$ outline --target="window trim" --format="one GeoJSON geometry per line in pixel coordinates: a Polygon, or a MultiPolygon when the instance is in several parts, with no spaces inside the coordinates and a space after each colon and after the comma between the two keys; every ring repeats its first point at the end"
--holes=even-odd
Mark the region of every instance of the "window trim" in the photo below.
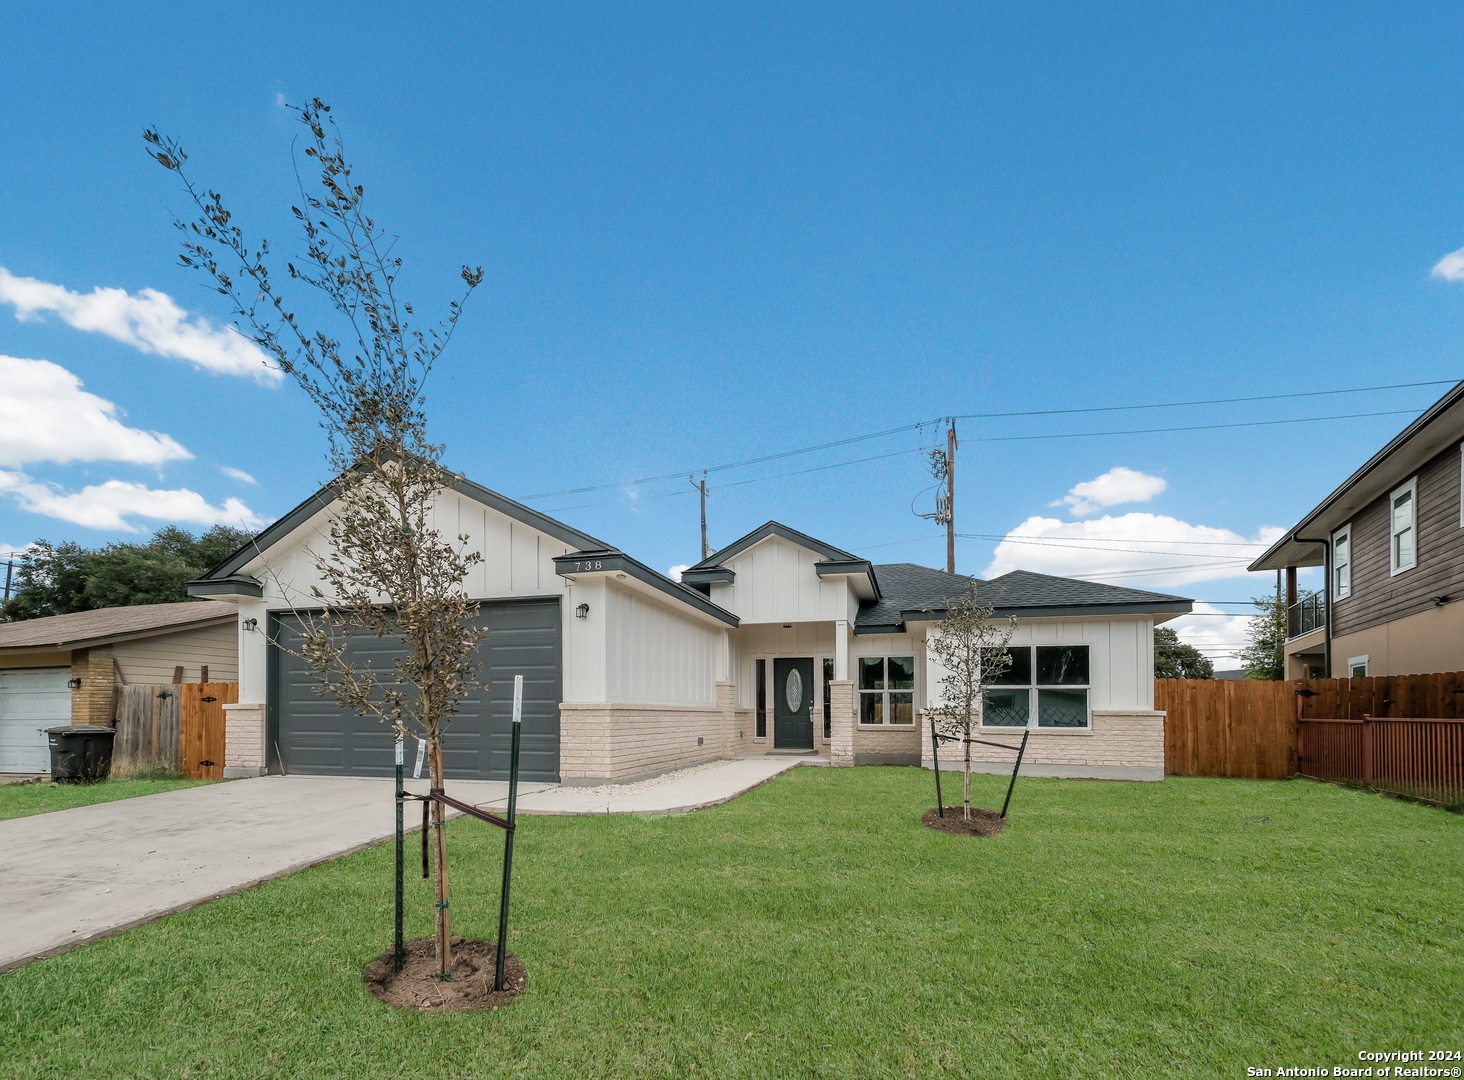
{"type": "Polygon", "coordinates": [[[1337,601],[1351,596],[1351,572],[1353,564],[1353,556],[1351,544],[1351,521],[1331,533],[1332,579],[1328,584],[1330,593],[1337,601]],[[1340,540],[1345,540],[1347,547],[1347,560],[1344,565],[1337,562],[1337,545],[1340,540]],[[1345,565],[1348,573],[1345,586],[1338,580],[1338,570],[1345,565]]]}
{"type": "Polygon", "coordinates": [[[1370,657],[1367,653],[1360,656],[1349,658],[1347,662],[1346,669],[1348,673],[1348,678],[1359,677],[1369,677],[1370,665],[1370,657]],[[1363,667],[1363,674],[1359,676],[1353,674],[1354,665],[1363,667]]]}
{"type": "Polygon", "coordinates": [[[1089,642],[1047,642],[1007,646],[1008,651],[1019,649],[1032,649],[1031,662],[1032,679],[1036,679],[1038,670],[1035,649],[1041,647],[1079,647],[1088,650],[1089,682],[1081,685],[1069,684],[1061,685],[1033,683],[1026,685],[1000,685],[989,689],[1016,690],[1026,689],[1029,695],[1028,720],[1026,727],[1017,727],[1002,725],[986,725],[983,699],[980,718],[979,730],[992,733],[1026,731],[1041,734],[1089,734],[1093,733],[1093,644],[1089,642]],[[1081,727],[1039,726],[1040,714],[1040,690],[1076,690],[1085,691],[1086,724],[1081,727]]]}
{"type": "Polygon", "coordinates": [[[893,690],[887,687],[883,690],[865,690],[860,688],[857,674],[860,662],[865,660],[880,659],[884,664],[884,682],[888,683],[888,661],[893,654],[883,654],[850,657],[851,673],[854,677],[854,703],[857,728],[865,730],[910,730],[918,728],[919,689],[921,678],[919,656],[913,649],[910,655],[913,675],[912,686],[909,690],[893,690]],[[867,724],[861,719],[863,715],[862,702],[864,696],[881,695],[884,699],[886,716],[892,715],[889,700],[890,694],[908,694],[910,698],[911,721],[907,723],[891,723],[867,724]]]}
{"type": "Polygon", "coordinates": [[[1390,576],[1396,576],[1418,567],[1419,556],[1417,475],[1395,489],[1388,496],[1388,539],[1390,576]],[[1397,550],[1396,541],[1401,531],[1394,528],[1394,503],[1404,492],[1410,495],[1411,518],[1408,528],[1412,535],[1412,561],[1405,565],[1399,565],[1396,558],[1397,550]]]}

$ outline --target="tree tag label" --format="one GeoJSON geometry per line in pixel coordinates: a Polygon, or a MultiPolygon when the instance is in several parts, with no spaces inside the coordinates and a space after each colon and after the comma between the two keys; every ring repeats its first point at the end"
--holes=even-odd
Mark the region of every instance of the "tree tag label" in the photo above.
{"type": "Polygon", "coordinates": [[[419,738],[416,757],[413,772],[413,779],[420,778],[424,762],[426,749],[426,741],[419,738]]]}
{"type": "Polygon", "coordinates": [[[395,755],[395,765],[401,767],[404,763],[404,743],[402,738],[398,737],[395,741],[394,753],[395,755]]]}

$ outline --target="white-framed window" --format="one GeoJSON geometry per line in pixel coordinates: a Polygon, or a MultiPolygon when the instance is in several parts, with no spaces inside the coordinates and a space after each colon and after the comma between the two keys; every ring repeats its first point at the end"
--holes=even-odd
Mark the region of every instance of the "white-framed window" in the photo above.
{"type": "Polygon", "coordinates": [[[1332,591],[1334,599],[1343,599],[1350,595],[1351,568],[1350,523],[1332,534],[1332,591]]]}
{"type": "Polygon", "coordinates": [[[1369,673],[1369,655],[1365,655],[1349,658],[1347,662],[1347,667],[1348,677],[1367,677],[1369,673]]]}
{"type": "Polygon", "coordinates": [[[1085,645],[1008,646],[1012,664],[986,692],[981,721],[983,727],[1008,729],[1069,730],[1091,729],[1089,646],[1085,645]]]}
{"type": "Polygon", "coordinates": [[[861,657],[858,661],[859,722],[863,726],[914,726],[915,657],[911,656],[887,657],[861,657]]]}
{"type": "Polygon", "coordinates": [[[1413,568],[1417,562],[1417,531],[1416,527],[1417,511],[1417,477],[1390,493],[1390,556],[1391,574],[1395,575],[1413,568]]]}

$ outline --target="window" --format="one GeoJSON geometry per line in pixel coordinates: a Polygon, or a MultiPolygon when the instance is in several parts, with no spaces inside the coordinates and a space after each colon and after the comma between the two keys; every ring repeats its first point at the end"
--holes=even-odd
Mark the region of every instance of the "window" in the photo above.
{"type": "Polygon", "coordinates": [[[1368,677],[1369,655],[1350,658],[1347,662],[1348,677],[1368,677]]]}
{"type": "Polygon", "coordinates": [[[823,678],[822,687],[823,693],[822,700],[823,730],[823,740],[831,740],[831,715],[830,684],[833,679],[834,669],[834,662],[832,658],[823,658],[822,663],[823,678]]]}
{"type": "Polygon", "coordinates": [[[912,726],[914,722],[913,700],[915,664],[913,656],[860,658],[858,663],[860,706],[859,721],[861,725],[889,725],[912,726]]]}
{"type": "Polygon", "coordinates": [[[1416,566],[1416,477],[1390,495],[1390,517],[1391,539],[1390,545],[1391,573],[1396,575],[1416,566]]]}
{"type": "Polygon", "coordinates": [[[755,715],[755,737],[764,740],[767,736],[767,714],[766,710],[767,690],[767,660],[758,658],[755,662],[756,676],[756,696],[754,705],[755,715]]]}
{"type": "Polygon", "coordinates": [[[1333,533],[1332,546],[1333,578],[1333,591],[1335,599],[1342,599],[1350,595],[1350,524],[1333,533]]]}
{"type": "Polygon", "coordinates": [[[1089,709],[1089,647],[1085,645],[1009,647],[1010,666],[986,693],[981,724],[986,727],[1052,729],[1086,729],[1091,727],[1089,709]]]}

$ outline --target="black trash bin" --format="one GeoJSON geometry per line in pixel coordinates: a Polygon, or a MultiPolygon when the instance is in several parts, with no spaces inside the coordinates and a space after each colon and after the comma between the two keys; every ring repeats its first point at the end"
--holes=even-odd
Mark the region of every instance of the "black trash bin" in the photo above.
{"type": "Polygon", "coordinates": [[[110,771],[115,729],[101,726],[72,725],[47,729],[51,756],[51,777],[54,782],[69,783],[90,783],[106,779],[110,771]]]}

